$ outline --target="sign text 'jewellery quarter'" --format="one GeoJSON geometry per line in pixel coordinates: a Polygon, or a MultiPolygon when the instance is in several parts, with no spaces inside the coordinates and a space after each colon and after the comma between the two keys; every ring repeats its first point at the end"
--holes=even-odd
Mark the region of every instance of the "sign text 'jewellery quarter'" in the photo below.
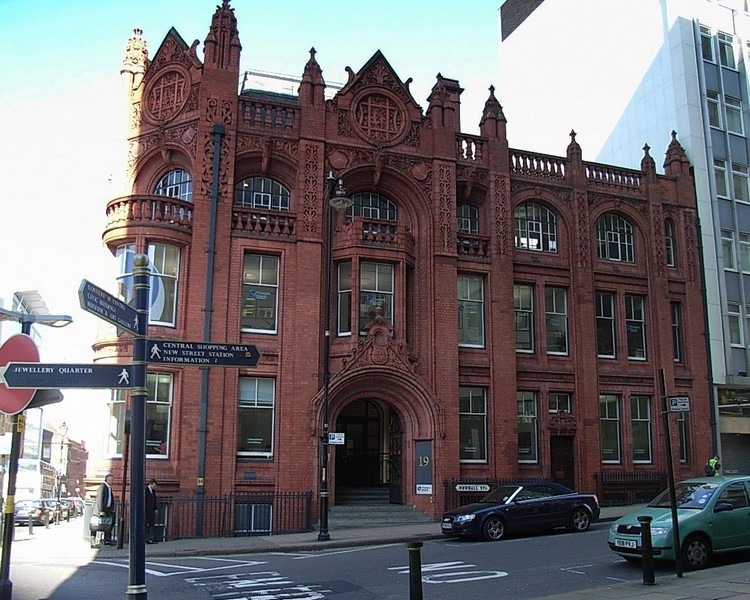
{"type": "Polygon", "coordinates": [[[164,340],[148,340],[147,361],[151,363],[168,363],[201,366],[252,367],[256,367],[260,359],[260,354],[256,346],[227,343],[199,342],[191,342],[164,340]]]}
{"type": "Polygon", "coordinates": [[[84,279],[79,288],[79,302],[82,309],[108,321],[113,324],[134,334],[141,334],[145,332],[146,315],[141,315],[133,308],[121,300],[90,282],[84,279]]]}
{"type": "Polygon", "coordinates": [[[55,389],[60,388],[132,388],[132,365],[114,364],[51,364],[10,362],[5,369],[0,366],[0,379],[4,379],[5,385],[9,388],[55,389]]]}

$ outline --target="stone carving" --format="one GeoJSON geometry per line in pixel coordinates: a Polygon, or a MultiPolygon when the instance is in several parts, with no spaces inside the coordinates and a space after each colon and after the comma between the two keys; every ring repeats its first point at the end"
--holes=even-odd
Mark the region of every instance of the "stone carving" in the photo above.
{"type": "Polygon", "coordinates": [[[450,166],[444,164],[439,166],[438,171],[438,176],[439,198],[438,197],[439,214],[440,246],[445,249],[449,248],[455,250],[454,213],[452,209],[453,201],[453,195],[452,170],[450,166]]]}
{"type": "Polygon", "coordinates": [[[163,123],[172,119],[180,112],[187,102],[190,90],[190,84],[189,77],[179,69],[169,69],[154,80],[149,86],[147,93],[147,98],[144,108],[144,116],[157,123],[163,123]]]}
{"type": "Polygon", "coordinates": [[[303,231],[314,234],[317,230],[318,200],[319,185],[318,175],[320,167],[319,150],[318,146],[312,145],[306,145],[304,149],[305,153],[304,170],[304,184],[302,214],[302,225],[303,231]]]}
{"type": "Polygon", "coordinates": [[[407,352],[403,342],[394,340],[394,329],[391,323],[383,317],[382,308],[378,305],[375,309],[375,317],[364,328],[367,332],[367,337],[359,343],[358,347],[352,352],[352,358],[343,360],[343,371],[375,365],[390,367],[416,374],[415,368],[417,360],[407,352]]]}
{"type": "Polygon", "coordinates": [[[576,434],[577,426],[577,421],[575,417],[565,411],[562,410],[549,417],[549,430],[552,435],[573,436],[576,434]]]}
{"type": "Polygon", "coordinates": [[[398,142],[405,132],[407,121],[407,116],[403,105],[397,102],[391,96],[378,92],[371,92],[365,94],[358,99],[354,107],[353,117],[354,127],[361,137],[374,144],[390,144],[398,142]]]}

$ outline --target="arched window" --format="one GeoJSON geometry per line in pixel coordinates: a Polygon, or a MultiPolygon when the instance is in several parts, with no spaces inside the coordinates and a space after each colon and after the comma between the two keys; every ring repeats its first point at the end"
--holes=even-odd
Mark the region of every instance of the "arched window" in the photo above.
{"type": "Polygon", "coordinates": [[[346,216],[350,218],[354,216],[361,216],[365,218],[392,221],[398,221],[398,210],[396,204],[389,199],[376,193],[368,192],[360,192],[352,195],[353,205],[346,210],[346,216]]]}
{"type": "Polygon", "coordinates": [[[250,177],[240,181],[235,185],[234,200],[234,205],[242,207],[280,211],[289,211],[290,197],[290,193],[288,189],[276,181],[267,178],[259,177],[250,177]]]}
{"type": "Polygon", "coordinates": [[[174,170],[165,174],[158,182],[155,187],[154,193],[158,195],[167,196],[190,202],[192,201],[192,181],[190,176],[185,170],[174,170]]]}
{"type": "Polygon", "coordinates": [[[465,203],[457,204],[457,229],[459,233],[478,234],[479,232],[479,211],[475,206],[465,203]]]}
{"type": "Polygon", "coordinates": [[[597,241],[597,250],[598,258],[613,261],[634,262],[634,242],[632,225],[624,218],[614,213],[605,213],[598,218],[596,223],[597,241]]]}
{"type": "Polygon", "coordinates": [[[543,205],[536,202],[524,202],[516,207],[514,211],[515,246],[521,249],[557,253],[557,230],[555,214],[543,205]]]}
{"type": "Polygon", "coordinates": [[[676,242],[674,224],[672,220],[668,218],[664,223],[666,263],[668,267],[676,267],[676,242]]]}

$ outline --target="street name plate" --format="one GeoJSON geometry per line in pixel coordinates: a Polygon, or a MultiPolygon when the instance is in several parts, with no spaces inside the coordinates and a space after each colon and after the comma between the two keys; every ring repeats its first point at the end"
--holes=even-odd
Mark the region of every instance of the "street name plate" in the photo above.
{"type": "Polygon", "coordinates": [[[132,388],[132,365],[116,364],[50,364],[10,362],[5,369],[0,368],[0,375],[8,388],[37,389],[80,388],[132,388]]]}
{"type": "Polygon", "coordinates": [[[148,340],[147,361],[151,363],[168,363],[201,366],[250,367],[256,367],[260,359],[260,354],[256,346],[226,343],[173,341],[169,340],[148,340]]]}

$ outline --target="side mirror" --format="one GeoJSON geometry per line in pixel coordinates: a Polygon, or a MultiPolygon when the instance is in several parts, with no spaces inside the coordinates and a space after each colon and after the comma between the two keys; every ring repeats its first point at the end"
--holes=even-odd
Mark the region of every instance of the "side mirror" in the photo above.
{"type": "Polygon", "coordinates": [[[714,510],[715,513],[731,511],[735,509],[734,508],[733,505],[727,502],[720,501],[715,505],[714,510]]]}

